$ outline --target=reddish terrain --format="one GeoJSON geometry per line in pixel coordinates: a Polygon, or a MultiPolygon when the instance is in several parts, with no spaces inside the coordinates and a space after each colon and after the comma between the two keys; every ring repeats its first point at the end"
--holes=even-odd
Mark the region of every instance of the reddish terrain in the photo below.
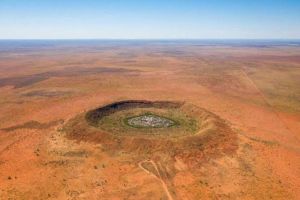
{"type": "MultiPolygon", "coordinates": [[[[40,45],[27,46],[13,49],[0,46],[0,199],[105,199],[109,200],[126,199],[163,199],[300,199],[300,46],[236,46],[224,45],[204,46],[187,43],[102,43],[96,44],[91,43],[40,45]],[[110,140],[96,138],[80,139],[68,136],[64,128],[71,120],[92,109],[112,103],[130,99],[139,99],[153,101],[170,101],[183,102],[206,110],[224,121],[226,129],[234,131],[230,145],[225,142],[210,146],[204,151],[187,159],[174,155],[172,162],[165,161],[162,154],[145,161],[135,151],[130,151],[130,143],[122,143],[125,147],[113,152],[109,150],[110,140]],[[211,153],[215,148],[231,149],[231,151],[219,151],[218,157],[211,153]],[[192,164],[189,160],[195,160],[197,165],[192,164]]],[[[85,129],[78,129],[79,134],[85,135],[85,129]]],[[[182,148],[180,156],[186,152],[182,148]]]]}

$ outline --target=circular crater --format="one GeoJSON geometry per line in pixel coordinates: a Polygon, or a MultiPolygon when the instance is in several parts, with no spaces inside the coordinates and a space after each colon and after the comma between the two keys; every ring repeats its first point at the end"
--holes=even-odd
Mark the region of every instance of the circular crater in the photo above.
{"type": "Polygon", "coordinates": [[[155,101],[156,102],[148,101],[144,101],[132,100],[130,101],[124,101],[115,103],[89,111],[85,117],[86,121],[92,126],[112,134],[120,136],[141,136],[143,135],[149,137],[155,136],[156,137],[177,137],[194,134],[198,128],[198,124],[196,120],[181,109],[183,102],[155,101]]]}
{"type": "Polygon", "coordinates": [[[189,166],[194,166],[206,160],[217,156],[221,156],[234,153],[237,148],[237,135],[231,128],[226,121],[215,114],[192,104],[181,102],[163,101],[128,100],[105,105],[82,114],[75,117],[65,124],[64,130],[68,138],[88,142],[99,143],[104,150],[109,152],[113,155],[120,155],[120,152],[127,152],[128,158],[138,162],[142,159],[157,159],[161,157],[161,161],[168,165],[173,166],[174,162],[179,159],[189,166]]]}

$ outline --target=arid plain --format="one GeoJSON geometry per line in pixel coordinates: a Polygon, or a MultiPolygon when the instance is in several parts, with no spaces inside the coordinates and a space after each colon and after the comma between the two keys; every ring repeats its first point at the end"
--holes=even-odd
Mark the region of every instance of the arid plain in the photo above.
{"type": "MultiPolygon", "coordinates": [[[[300,45],[275,44],[204,44],[194,41],[61,41],[2,42],[0,46],[0,199],[86,199],[121,200],[158,199],[165,200],[236,199],[300,199],[300,45]],[[97,108],[134,99],[155,105],[152,109],[145,106],[144,110],[177,117],[183,127],[164,129],[146,129],[147,134],[140,129],[125,127],[114,128],[114,123],[106,125],[106,129],[91,126],[87,121],[86,113],[97,108]],[[161,102],[168,103],[167,111],[162,111],[161,102]],[[190,119],[195,121],[189,124],[190,119]]],[[[123,109],[120,114],[107,119],[106,121],[119,119],[121,115],[127,115],[123,109]]],[[[132,113],[141,113],[139,109],[132,113]]]]}

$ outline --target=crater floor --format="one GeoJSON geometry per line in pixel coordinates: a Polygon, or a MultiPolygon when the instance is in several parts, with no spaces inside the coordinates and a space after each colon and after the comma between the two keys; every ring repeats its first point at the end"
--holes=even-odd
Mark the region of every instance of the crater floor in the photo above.
{"type": "Polygon", "coordinates": [[[156,128],[169,127],[175,125],[175,121],[159,116],[152,114],[143,114],[145,115],[131,117],[127,119],[126,118],[126,123],[130,126],[138,128],[156,128]]]}

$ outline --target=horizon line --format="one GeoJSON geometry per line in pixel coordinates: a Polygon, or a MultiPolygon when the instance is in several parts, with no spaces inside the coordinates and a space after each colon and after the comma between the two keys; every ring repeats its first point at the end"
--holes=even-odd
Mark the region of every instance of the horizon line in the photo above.
{"type": "Polygon", "coordinates": [[[300,40],[300,36],[299,38],[0,38],[0,40],[150,40],[164,40],[168,41],[177,40],[181,40],[185,41],[190,40],[300,40]]]}

